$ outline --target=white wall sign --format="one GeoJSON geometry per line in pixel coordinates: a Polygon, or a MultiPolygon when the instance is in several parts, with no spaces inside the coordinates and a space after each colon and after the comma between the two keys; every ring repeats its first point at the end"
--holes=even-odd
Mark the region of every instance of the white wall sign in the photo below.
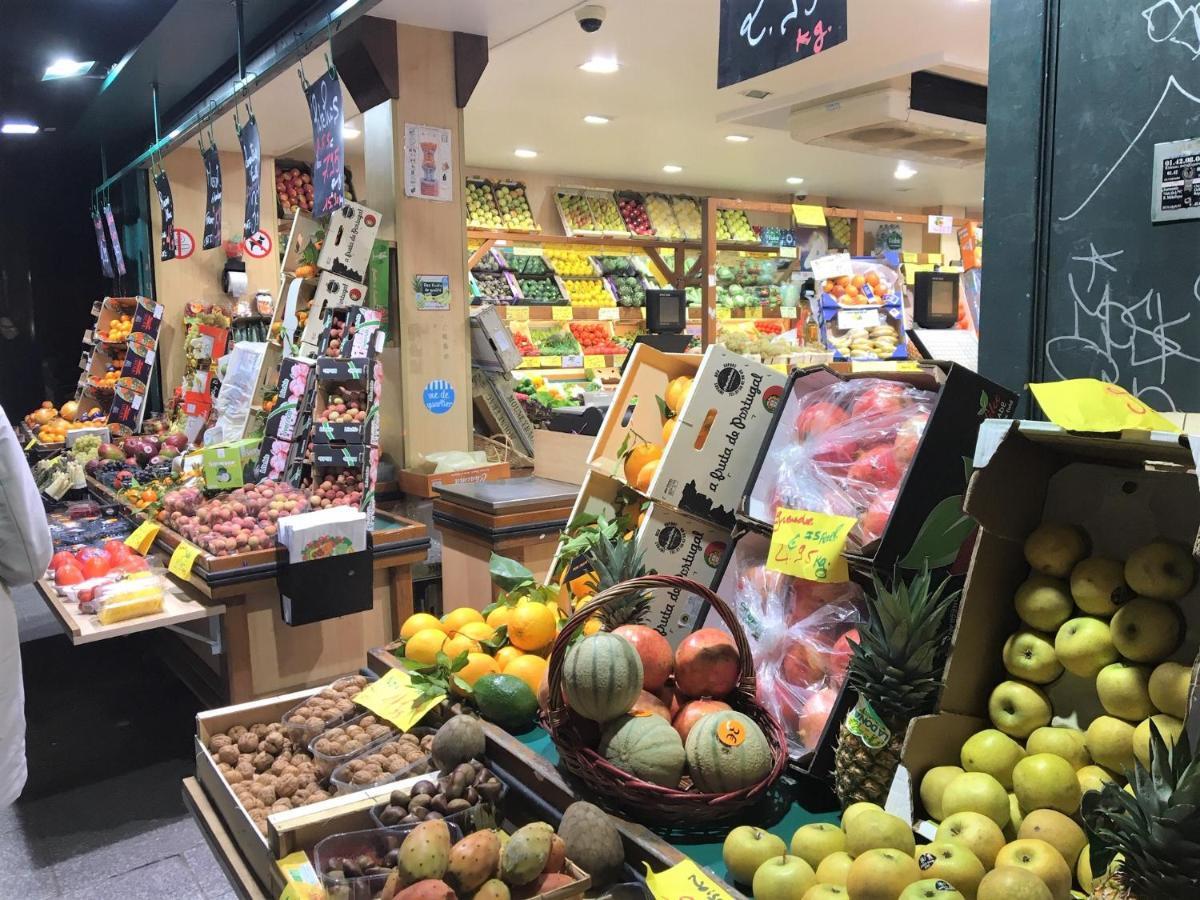
{"type": "Polygon", "coordinates": [[[405,158],[405,194],[409,197],[449,202],[453,200],[454,174],[452,160],[451,134],[449,129],[406,123],[404,144],[405,158]]]}

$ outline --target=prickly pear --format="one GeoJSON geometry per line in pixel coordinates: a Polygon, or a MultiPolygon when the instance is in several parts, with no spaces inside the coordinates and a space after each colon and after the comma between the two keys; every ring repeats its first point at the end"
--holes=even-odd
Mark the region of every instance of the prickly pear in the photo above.
{"type": "Polygon", "coordinates": [[[503,881],[493,878],[484,883],[470,900],[511,900],[511,893],[508,887],[503,881]]]}
{"type": "Polygon", "coordinates": [[[453,890],[445,882],[435,879],[423,879],[413,884],[394,895],[394,900],[456,900],[456,896],[453,890]]]}
{"type": "Polygon", "coordinates": [[[460,894],[466,894],[473,891],[495,875],[498,869],[501,849],[499,840],[494,832],[486,830],[476,832],[460,840],[451,849],[445,875],[446,881],[460,894]]]}
{"type": "Polygon", "coordinates": [[[397,867],[404,882],[409,885],[427,879],[440,879],[444,875],[449,861],[450,845],[449,830],[444,820],[436,819],[423,822],[415,827],[404,839],[399,850],[397,867]]]}
{"type": "Polygon", "coordinates": [[[511,885],[523,885],[535,880],[542,872],[550,855],[553,830],[549,824],[542,822],[534,822],[523,826],[514,833],[502,851],[500,871],[502,879],[511,885]]]}
{"type": "Polygon", "coordinates": [[[561,872],[565,864],[566,854],[565,843],[559,835],[553,834],[551,838],[551,843],[549,856],[543,870],[544,873],[557,873],[561,872]]]}

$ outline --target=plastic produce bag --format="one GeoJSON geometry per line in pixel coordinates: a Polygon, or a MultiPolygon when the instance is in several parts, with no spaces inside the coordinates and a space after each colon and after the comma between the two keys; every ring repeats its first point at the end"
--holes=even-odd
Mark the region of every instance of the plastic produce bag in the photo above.
{"type": "Polygon", "coordinates": [[[794,428],[795,442],[776,455],[769,477],[773,477],[771,521],[780,508],[802,509],[858,518],[846,546],[860,549],[883,535],[904,476],[913,460],[937,394],[900,382],[863,377],[833,384],[805,395],[794,407],[794,417],[778,426],[794,428]]]}

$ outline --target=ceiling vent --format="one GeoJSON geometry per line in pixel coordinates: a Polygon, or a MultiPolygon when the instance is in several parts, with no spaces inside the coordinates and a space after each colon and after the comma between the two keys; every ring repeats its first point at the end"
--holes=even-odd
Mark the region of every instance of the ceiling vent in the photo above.
{"type": "Polygon", "coordinates": [[[985,155],[986,88],[918,71],[912,75],[909,90],[891,87],[873,90],[795,109],[789,114],[789,129],[793,139],[802,143],[953,167],[965,167],[981,164],[985,155]]]}

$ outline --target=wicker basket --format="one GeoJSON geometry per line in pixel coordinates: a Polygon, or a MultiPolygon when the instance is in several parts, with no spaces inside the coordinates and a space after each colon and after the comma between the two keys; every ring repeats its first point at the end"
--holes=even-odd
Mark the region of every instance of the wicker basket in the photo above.
{"type": "Polygon", "coordinates": [[[627,815],[656,823],[697,825],[730,817],[759,801],[784,770],[787,760],[786,736],[779,722],[756,701],[752,652],[736,615],[718,595],[700,584],[678,576],[650,575],[633,579],[603,591],[565,622],[552,648],[548,668],[549,698],[543,721],[557,748],[563,765],[608,804],[619,808],[627,815]],[[655,589],[676,589],[703,597],[719,614],[731,632],[739,652],[741,668],[738,684],[726,700],[734,710],[747,715],[760,726],[771,748],[774,763],[768,776],[753,786],[725,794],[702,793],[694,788],[686,774],[677,789],[646,782],[614,766],[595,750],[595,724],[576,715],[567,706],[562,695],[562,674],[569,641],[591,616],[600,609],[631,594],[655,589]]]}

